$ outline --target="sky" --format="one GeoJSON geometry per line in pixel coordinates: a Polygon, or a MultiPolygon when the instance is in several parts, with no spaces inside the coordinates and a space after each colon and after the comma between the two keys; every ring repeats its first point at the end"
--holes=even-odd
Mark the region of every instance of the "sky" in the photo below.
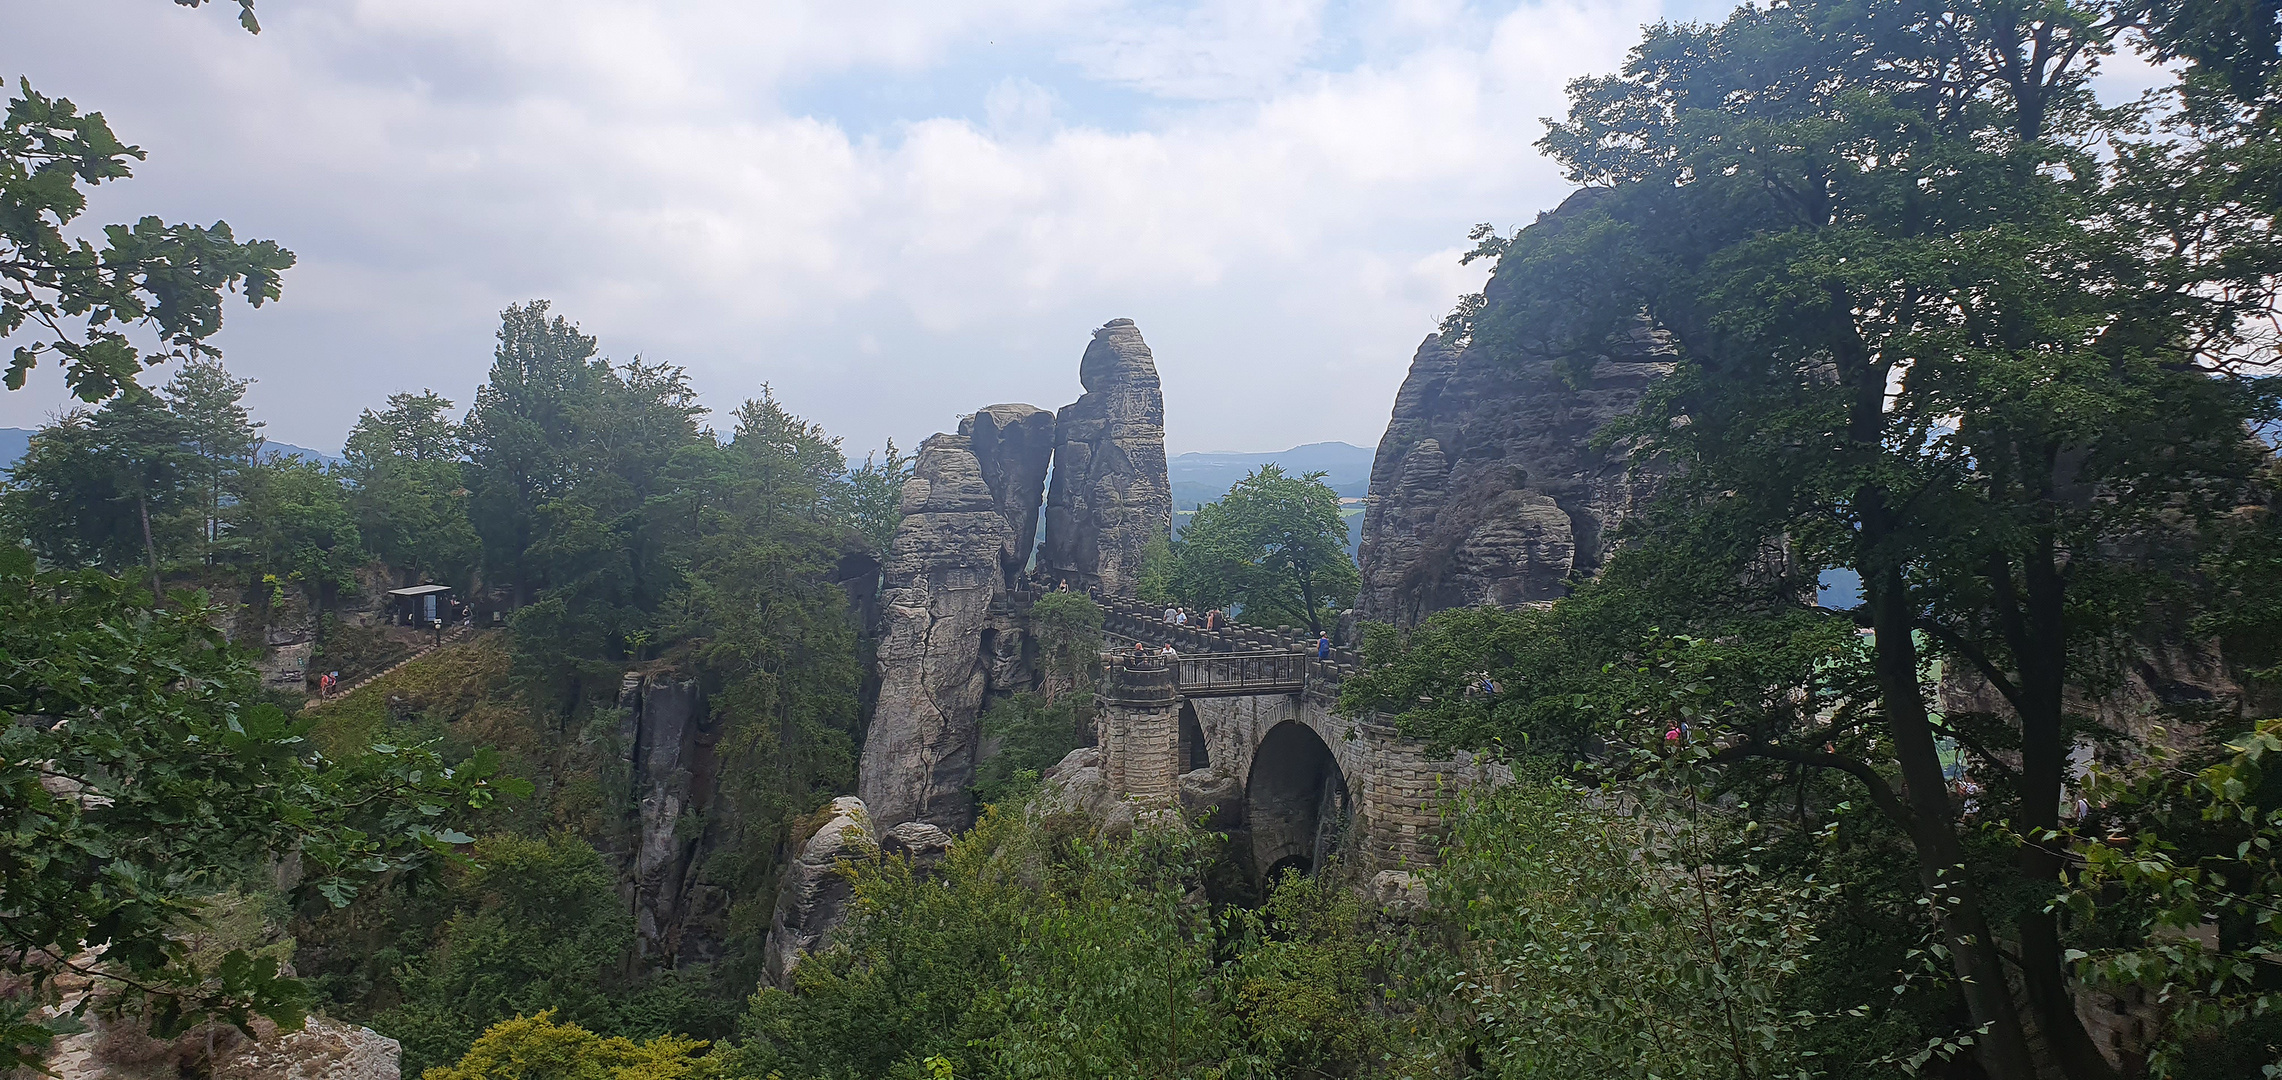
{"type": "MultiPolygon", "coordinates": [[[[1153,349],[1166,394],[1168,450],[1268,451],[1320,440],[1375,445],[1414,348],[1487,268],[1458,264],[1472,224],[1524,225],[1571,189],[1534,147],[1570,78],[1614,70],[1646,22],[1721,16],[1717,0],[1535,0],[1531,2],[1248,0],[1193,4],[1082,0],[260,0],[261,35],[239,31],[229,0],[193,12],[163,0],[0,0],[0,73],[105,114],[118,135],[148,151],[134,178],[94,189],[90,225],[154,214],[276,240],[298,253],[280,303],[257,310],[233,301],[216,339],[271,439],[336,451],[357,414],[395,392],[433,388],[466,407],[488,370],[499,310],[538,297],[597,337],[606,356],[682,364],[722,429],[736,404],[770,387],[787,406],[840,436],[855,459],[891,436],[905,447],[992,402],[1067,405],[1092,328],[1132,317],[1153,349]]],[[[22,392],[0,393],[0,426],[35,426],[67,402],[52,366],[22,392]]]]}

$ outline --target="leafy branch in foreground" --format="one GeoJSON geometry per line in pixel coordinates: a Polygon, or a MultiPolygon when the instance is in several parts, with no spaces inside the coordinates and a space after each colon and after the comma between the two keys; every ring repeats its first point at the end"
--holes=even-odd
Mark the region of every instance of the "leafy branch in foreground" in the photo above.
{"type": "MultiPolygon", "coordinates": [[[[206,341],[221,328],[223,292],[239,292],[255,307],[280,296],[280,274],[296,262],[293,253],[270,240],[238,241],[228,224],[170,224],[155,216],[102,228],[103,245],[66,237],[66,230],[86,210],[86,187],[129,177],[145,151],[120,141],[100,112],[81,113],[73,101],[46,96],[19,79],[19,96],[10,99],[0,125],[0,337],[31,339],[16,346],[4,380],[9,389],[22,389],[29,371],[50,354],[61,361],[70,391],[82,401],[101,402],[130,384],[141,369],[169,361],[220,356],[206,341]],[[154,346],[138,346],[127,331],[138,326],[158,338],[154,346]]],[[[253,0],[238,0],[241,26],[258,33],[253,0]]],[[[175,0],[184,7],[198,7],[207,0],[175,0]]]]}
{"type": "MultiPolygon", "coordinates": [[[[2197,772],[2179,768],[2158,745],[2152,767],[2131,775],[2096,768],[2088,793],[2107,812],[2131,813],[2156,826],[2130,836],[2041,837],[2048,845],[2069,842],[2083,869],[2063,898],[2086,921],[2099,918],[2121,932],[2126,941],[2112,948],[2070,951],[2080,976],[2107,986],[2138,986],[2167,1009],[2170,1041],[2159,1048],[2152,1068],[2160,1076],[2182,1039],[2282,1013],[2282,820],[2282,775],[2273,769],[2282,756],[2282,719],[2269,719],[2228,748],[2229,756],[2197,772]]],[[[2265,1076],[2282,1076],[2282,1048],[2270,1047],[2265,1076]]]]}
{"type": "Polygon", "coordinates": [[[245,1027],[256,1013],[295,1023],[307,991],[269,959],[234,950],[211,966],[198,964],[181,934],[214,895],[246,876],[298,856],[302,893],[344,906],[372,874],[429,871],[471,839],[453,826],[466,811],[487,806],[501,793],[526,794],[528,783],[498,776],[497,758],[487,752],[449,766],[432,746],[384,747],[349,761],[327,760],[304,737],[313,723],[262,701],[258,672],[215,626],[214,612],[195,594],[176,593],[162,608],[139,586],[97,573],[40,573],[22,548],[0,551],[0,708],[13,720],[0,731],[0,972],[17,989],[1,1012],[0,1069],[36,1062],[48,1037],[91,1008],[145,1014],[160,1038],[210,1018],[245,1027]],[[87,979],[69,1002],[57,976],[67,973],[87,979]]]}

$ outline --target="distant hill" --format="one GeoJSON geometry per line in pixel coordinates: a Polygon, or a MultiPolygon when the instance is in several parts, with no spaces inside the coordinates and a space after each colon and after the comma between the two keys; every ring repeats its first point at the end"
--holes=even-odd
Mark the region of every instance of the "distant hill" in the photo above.
{"type": "Polygon", "coordinates": [[[1364,497],[1375,451],[1342,442],[1320,442],[1276,452],[1195,452],[1176,455],[1167,461],[1176,508],[1192,509],[1199,503],[1217,501],[1229,487],[1264,464],[1277,463],[1290,473],[1325,471],[1324,481],[1343,497],[1364,497]]]}
{"type": "MultiPolygon", "coordinates": [[[[1173,529],[1177,535],[1191,512],[1200,504],[1219,501],[1232,485],[1262,466],[1274,462],[1290,473],[1325,472],[1324,481],[1344,498],[1359,499],[1367,494],[1369,473],[1376,451],[1340,442],[1320,442],[1276,452],[1191,452],[1168,458],[1168,470],[1176,509],[1173,529]]],[[[1359,542],[1362,506],[1351,504],[1342,508],[1349,525],[1349,555],[1354,555],[1359,542]]]]}
{"type": "MultiPolygon", "coordinates": [[[[0,468],[13,468],[26,452],[31,438],[35,433],[33,429],[13,428],[0,428],[0,468]]],[[[289,457],[315,461],[329,465],[339,464],[342,460],[339,455],[330,454],[291,444],[268,440],[263,445],[264,456],[273,451],[289,457]]]]}

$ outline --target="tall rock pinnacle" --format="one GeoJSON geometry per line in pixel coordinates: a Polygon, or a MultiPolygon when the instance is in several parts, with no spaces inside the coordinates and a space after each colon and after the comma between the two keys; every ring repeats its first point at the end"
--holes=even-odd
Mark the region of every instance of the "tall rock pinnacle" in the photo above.
{"type": "Polygon", "coordinates": [[[902,495],[902,518],[884,565],[882,636],[877,649],[880,694],[860,760],[858,790],[877,830],[915,819],[950,828],[964,828],[973,815],[971,785],[979,734],[977,718],[988,686],[982,647],[994,596],[1001,590],[1001,553],[1011,542],[1007,521],[965,436],[938,433],[923,442],[902,495]]]}
{"type": "Polygon", "coordinates": [[[1086,393],[1058,413],[1051,485],[1047,499],[1046,538],[1039,565],[1048,576],[1080,588],[1098,587],[1107,594],[1132,595],[1140,572],[1144,549],[1151,540],[1169,536],[1173,509],[1164,446],[1164,405],[1153,357],[1132,319],[1115,319],[1096,331],[1081,360],[1080,379],[1086,393]]]}

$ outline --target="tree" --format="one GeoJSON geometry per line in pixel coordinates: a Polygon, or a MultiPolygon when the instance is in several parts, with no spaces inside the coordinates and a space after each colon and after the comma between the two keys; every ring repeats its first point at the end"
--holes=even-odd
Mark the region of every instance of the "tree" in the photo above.
{"type": "Polygon", "coordinates": [[[265,424],[251,419],[241,401],[252,380],[234,379],[217,359],[197,359],[184,363],[161,392],[171,410],[183,423],[191,466],[203,493],[203,520],[200,532],[204,556],[210,560],[220,533],[224,500],[242,470],[252,466],[262,440],[258,432],[265,424]]]}
{"type": "Polygon", "coordinates": [[[1488,301],[1461,313],[1458,329],[1486,348],[1542,351],[1583,362],[1646,315],[1674,344],[1680,365],[1611,441],[1668,466],[1670,505],[1698,521],[1732,567],[1847,568],[1862,575],[1875,688],[1864,707],[1778,733],[1740,733],[1721,760],[1760,758],[1848,773],[1912,839],[1992,1076],[2027,1077],[2035,1068],[2007,974],[2024,979],[2026,1004],[2065,1076],[2110,1076],[2078,1020],[2065,984],[2059,918],[2042,902],[2001,910],[1997,897],[2018,889],[2050,891],[2064,864],[2051,844],[2074,721],[2064,701],[2068,687],[2097,684],[2092,658],[2139,622],[2146,572],[2159,571],[2174,528],[2237,502],[2257,456],[2240,435],[2268,393],[2238,367],[2262,347],[2243,333],[2272,303],[2272,235],[2233,223],[2250,211],[2218,189],[2173,184],[2178,164],[2209,148],[2191,139],[2138,139],[2127,115],[2096,110],[2084,82],[2126,13],[2103,5],[1852,5],[1806,1],[1740,10],[1719,27],[1654,26],[1620,75],[1573,84],[1571,111],[1542,144],[1596,193],[1552,226],[1523,230],[1500,254],[1488,301]],[[1984,755],[2014,847],[2010,875],[1972,868],[1936,744],[1944,735],[2007,753],[1984,755]],[[1936,718],[1922,673],[1930,652],[1983,678],[2005,704],[2001,716],[1936,718]],[[2000,915],[2018,941],[2017,967],[1999,950],[2000,915]],[[1868,731],[1853,754],[1825,749],[1868,731]]]}
{"type": "Polygon", "coordinates": [[[0,972],[23,990],[0,1002],[1,1056],[10,1067],[37,1060],[50,1035],[90,1007],[143,1010],[161,1038],[210,1016],[245,1026],[255,1012],[295,1023],[307,989],[240,949],[203,968],[177,935],[212,893],[295,851],[305,868],[300,894],[345,905],[372,872],[423,872],[468,838],[451,827],[467,810],[528,787],[494,779],[496,759],[486,752],[449,768],[426,746],[380,748],[362,758],[334,762],[309,750],[309,726],[261,700],[259,672],[216,628],[219,614],[194,594],[178,594],[163,608],[133,584],[97,572],[40,573],[22,548],[0,549],[0,705],[19,721],[0,727],[0,808],[11,825],[0,841],[0,972]],[[65,1004],[55,978],[67,972],[88,977],[94,987],[65,1004]],[[42,1021],[31,1010],[61,1003],[68,1011],[42,1021]]]}
{"type": "Polygon", "coordinates": [[[117,571],[142,562],[156,596],[163,553],[171,554],[185,534],[183,512],[194,512],[201,499],[190,483],[189,429],[149,391],[132,387],[95,411],[69,413],[37,432],[24,458],[11,473],[5,502],[10,521],[40,555],[55,565],[72,568],[98,566],[117,571]]]}
{"type": "Polygon", "coordinates": [[[467,582],[480,557],[480,541],[469,519],[469,495],[464,474],[465,449],[460,426],[448,417],[452,402],[429,390],[418,394],[392,394],[384,411],[364,410],[345,442],[343,472],[355,485],[349,499],[359,532],[375,557],[424,579],[467,582]]]}
{"type": "Polygon", "coordinates": [[[256,582],[269,575],[297,583],[321,623],[328,599],[343,589],[355,588],[355,571],[365,560],[364,548],[350,509],[349,496],[339,479],[320,463],[274,454],[244,474],[240,498],[229,509],[229,550],[256,582]]]}
{"type": "Polygon", "coordinates": [[[566,492],[588,465],[577,452],[582,422],[594,419],[591,408],[609,374],[609,363],[595,358],[596,341],[558,315],[549,320],[547,301],[511,306],[502,313],[494,366],[466,421],[471,466],[471,519],[484,544],[484,564],[492,580],[512,583],[519,603],[529,601],[542,581],[528,554],[536,538],[540,505],[566,492]]]}
{"type": "Polygon", "coordinates": [[[1338,495],[1322,482],[1322,471],[1289,477],[1272,462],[1235,484],[1221,501],[1201,505],[1176,543],[1175,594],[1192,604],[1208,607],[1241,606],[1248,621],[1290,618],[1319,634],[1355,594],[1360,585],[1359,573],[1347,552],[1348,528],[1339,513],[1338,495]]]}
{"type": "Polygon", "coordinates": [[[879,455],[868,454],[862,466],[850,472],[848,479],[847,513],[857,529],[870,543],[875,553],[884,555],[901,520],[902,485],[911,477],[911,458],[899,452],[892,438],[879,455]]]}
{"type": "Polygon", "coordinates": [[[389,395],[386,408],[378,412],[362,410],[344,446],[344,462],[360,482],[365,474],[391,460],[422,462],[459,462],[466,456],[462,428],[447,415],[454,403],[429,389],[418,394],[400,393],[389,395]]]}
{"type": "MultiPolygon", "coordinates": [[[[51,353],[62,363],[67,385],[80,400],[100,403],[130,384],[141,369],[168,361],[218,357],[206,340],[221,328],[223,292],[238,291],[256,308],[280,295],[280,275],[295,262],[295,255],[271,241],[238,242],[226,222],[207,227],[166,223],[156,216],[102,228],[103,246],[66,236],[86,207],[86,186],[127,178],[144,151],[120,142],[100,113],[81,113],[70,100],[43,96],[22,79],[0,126],[0,337],[32,337],[15,348],[5,381],[10,389],[21,389],[30,370],[51,353]],[[156,341],[139,347],[128,331],[140,328],[156,341]]],[[[242,26],[254,33],[253,0],[239,0],[242,26]]],[[[193,8],[205,0],[176,0],[193,8]]]]}

